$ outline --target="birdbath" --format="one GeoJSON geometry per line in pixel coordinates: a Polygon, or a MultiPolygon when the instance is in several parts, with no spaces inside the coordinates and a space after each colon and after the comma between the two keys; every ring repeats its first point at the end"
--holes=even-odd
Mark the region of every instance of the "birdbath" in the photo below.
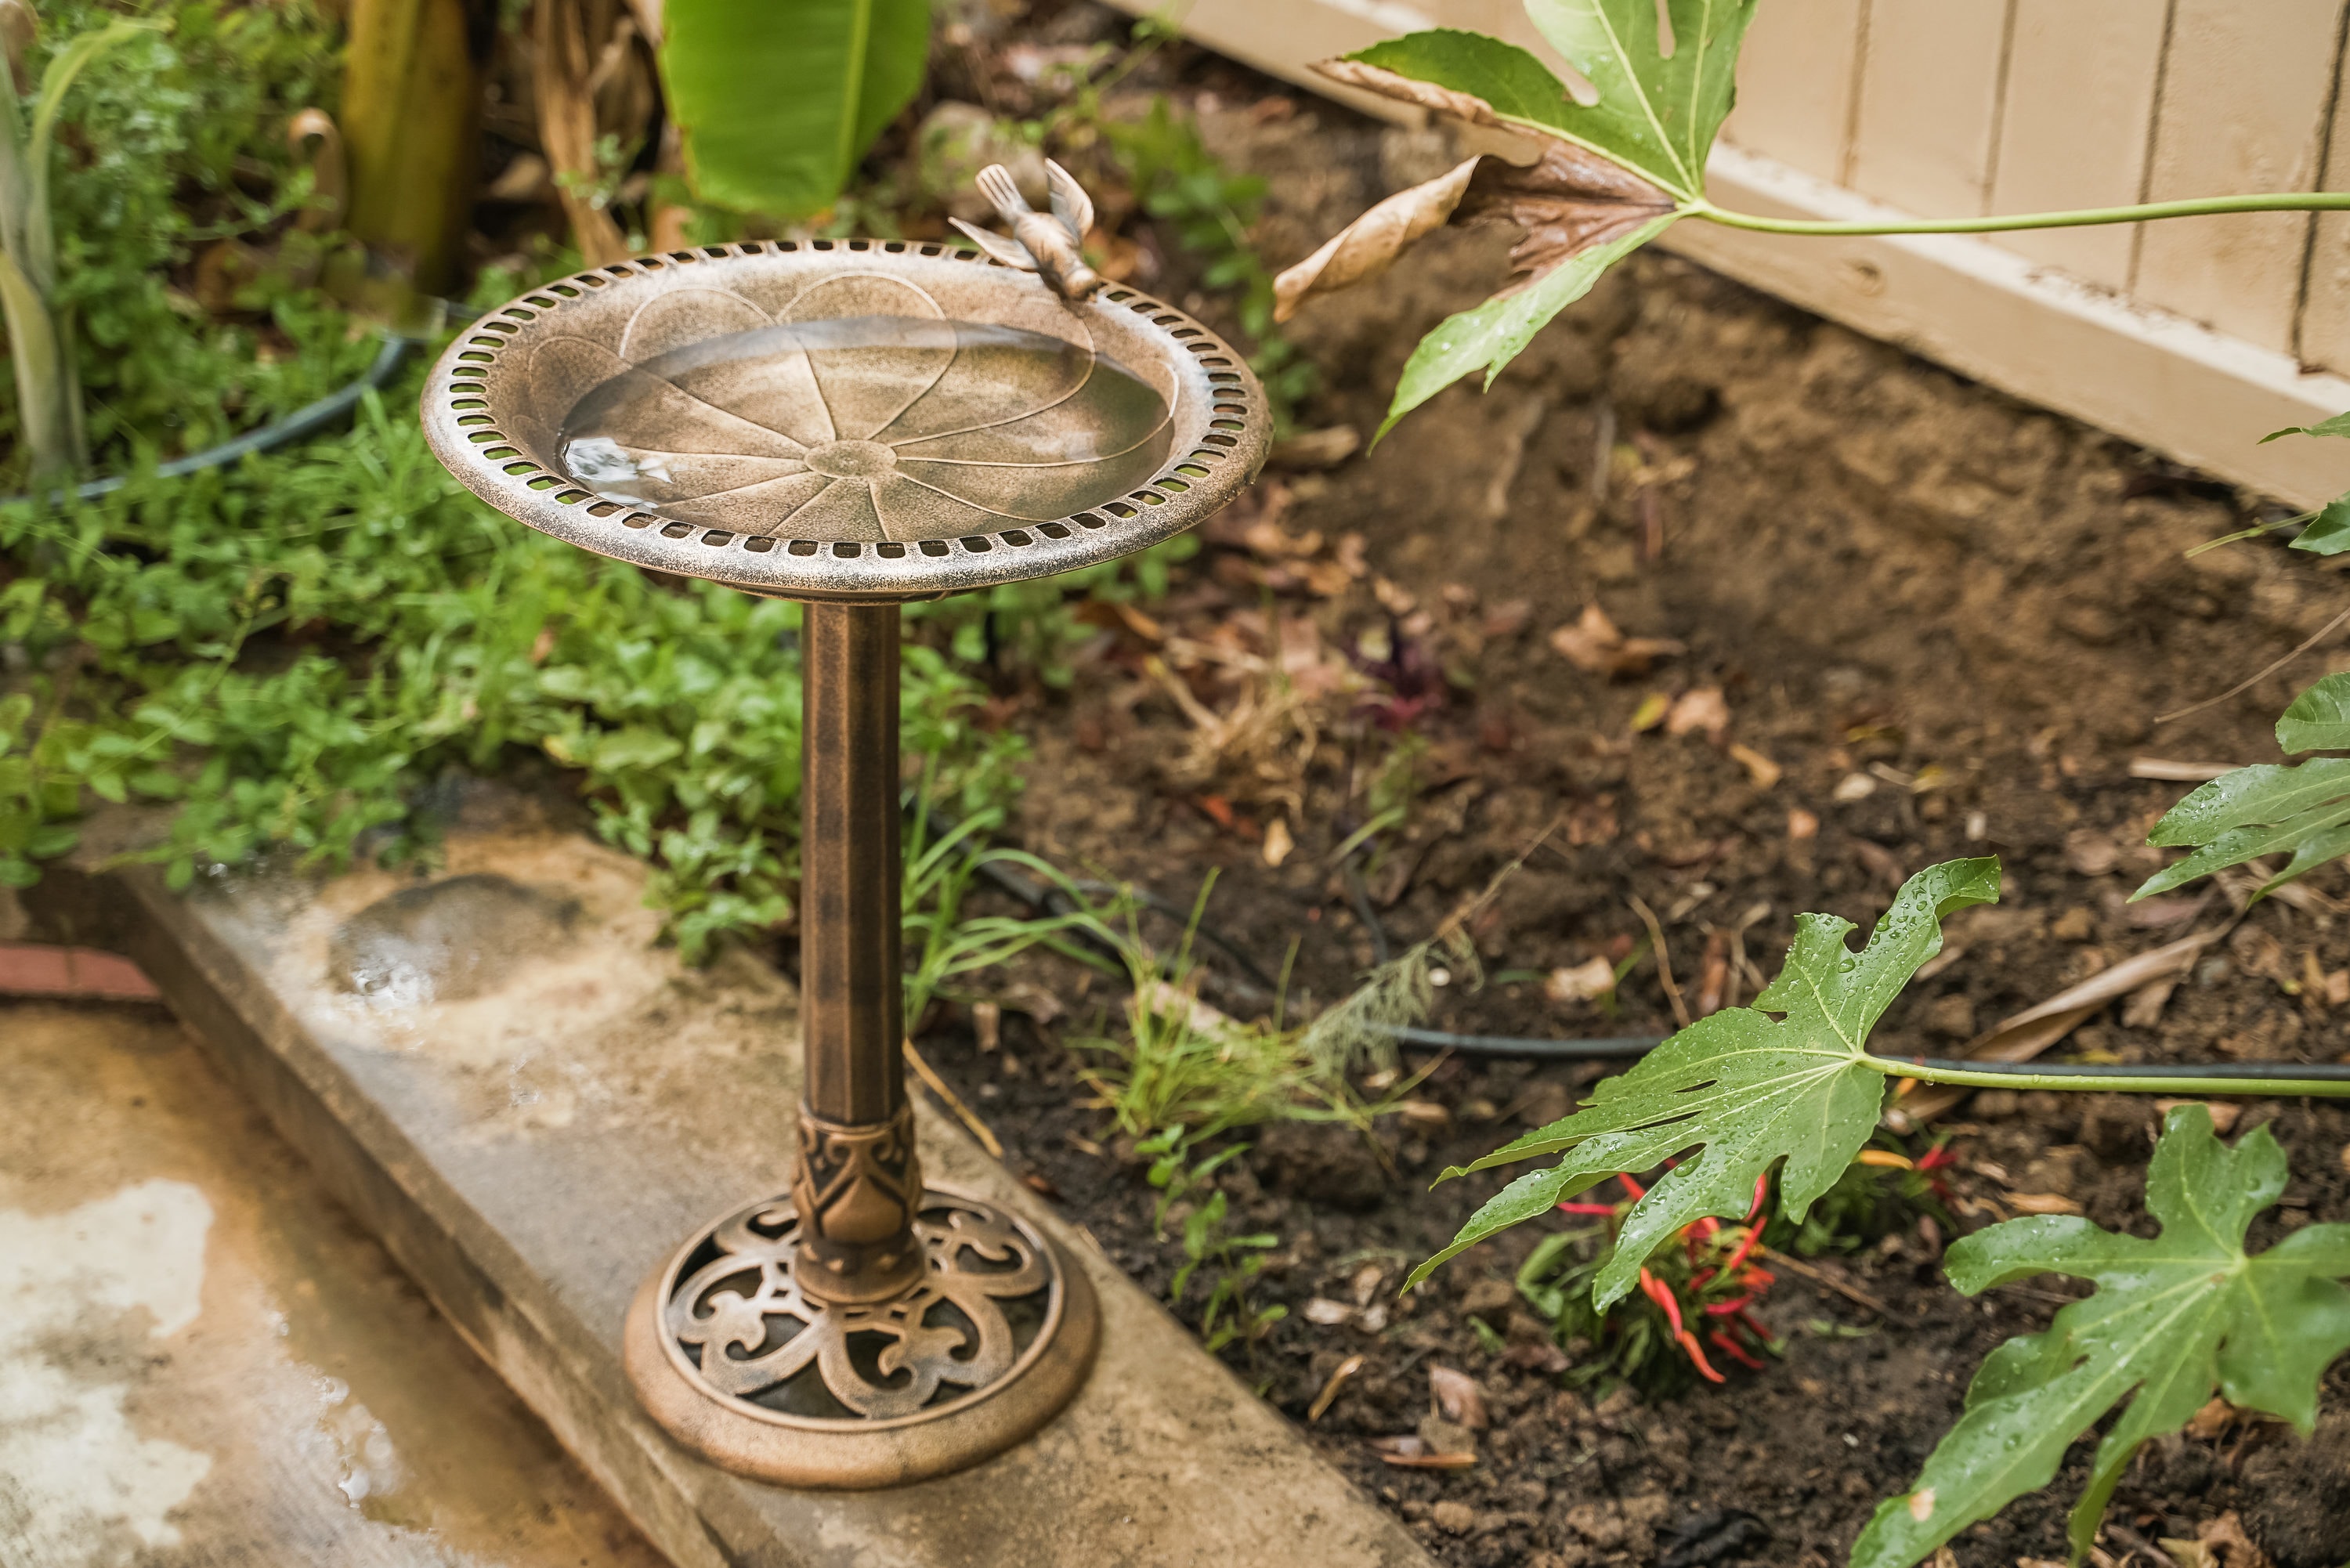
{"type": "Polygon", "coordinates": [[[909,241],[753,242],[649,255],[547,284],[481,317],[440,359],[422,396],[423,428],[439,460],[483,500],[531,528],[639,566],[803,602],[802,1029],[806,1069],[795,1150],[741,1205],[694,1231],[639,1292],[623,1330],[627,1371],[644,1407],[673,1437],[727,1469],[795,1487],[878,1488],[953,1470],[1014,1445],[1058,1412],[1090,1368],[1099,1314],[1082,1271],[1026,1219],[971,1193],[924,1183],[901,1066],[899,604],[1099,564],[1176,535],[1214,512],[1252,481],[1267,448],[1265,398],[1241,357],[1181,310],[1087,272],[1069,236],[1090,215],[1076,185],[1055,168],[1054,216],[1026,211],[1006,178],[989,185],[1018,243],[989,234],[986,254],[909,241]]]}

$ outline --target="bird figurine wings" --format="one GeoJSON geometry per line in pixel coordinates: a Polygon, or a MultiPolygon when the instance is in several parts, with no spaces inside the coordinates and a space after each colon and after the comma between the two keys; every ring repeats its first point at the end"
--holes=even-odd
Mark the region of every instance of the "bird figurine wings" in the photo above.
{"type": "Polygon", "coordinates": [[[1106,280],[1084,262],[1079,244],[1095,220],[1091,200],[1076,180],[1057,162],[1046,161],[1050,213],[1039,213],[1031,207],[1003,164],[990,165],[977,175],[977,184],[1012,230],[1008,239],[956,218],[951,222],[990,256],[1009,265],[1037,274],[1066,300],[1081,301],[1104,286],[1106,280]]]}

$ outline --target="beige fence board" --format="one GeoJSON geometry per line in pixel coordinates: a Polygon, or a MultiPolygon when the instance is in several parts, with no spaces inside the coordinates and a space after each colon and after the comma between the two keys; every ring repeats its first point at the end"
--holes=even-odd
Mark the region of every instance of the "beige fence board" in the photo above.
{"type": "MultiPolygon", "coordinates": [[[[2350,213],[2318,213],[2309,255],[2303,313],[2299,323],[2297,353],[2303,360],[2336,371],[2350,370],[2350,213]]],[[[2324,168],[2324,189],[2350,191],[2350,104],[2345,104],[2345,87],[2350,87],[2350,50],[2345,50],[2336,68],[2336,83],[2324,168]]]]}
{"type": "MultiPolygon", "coordinates": [[[[1895,341],[2012,393],[2086,421],[2220,476],[2301,505],[2320,503],[2350,489],[2350,442],[2287,441],[2258,446],[2259,436],[2282,425],[2307,423],[2350,408],[2350,379],[2303,372],[2289,354],[2222,334],[2064,275],[2002,244],[1950,236],[1807,240],[1733,231],[1691,222],[1671,231],[1668,244],[1728,275],[1872,335],[1895,341]]],[[[1523,43],[1531,35],[1512,0],[1198,0],[1184,26],[1196,39],[1305,87],[1331,91],[1308,67],[1312,61],[1427,25],[1482,26],[1523,43]]],[[[1774,215],[1834,220],[1902,214],[1740,145],[1723,145],[1709,168],[1711,194],[1725,205],[1774,215]]],[[[2319,56],[2316,73],[2330,92],[2336,37],[2331,7],[2297,0],[2251,0],[2295,15],[2275,47],[2319,56]]],[[[1113,0],[1135,15],[1153,13],[1158,0],[1113,0]]],[[[2298,289],[2298,261],[2287,272],[2286,320],[2298,289]]],[[[1794,11],[1822,0],[1769,0],[1763,8],[1794,11]]],[[[1872,0],[1871,31],[1892,0],[1872,0]]],[[[2318,109],[2310,109],[2308,133],[2314,148],[2318,109]]],[[[2089,5],[2099,0],[2054,0],[2058,5],[2089,5]]],[[[1982,0],[1938,0],[1957,9],[1982,0]]]]}
{"type": "Polygon", "coordinates": [[[1987,209],[1999,113],[2002,67],[2013,0],[1869,0],[1852,158],[1845,182],[1865,194],[1918,213],[1973,216],[1987,209]]]}
{"type": "Polygon", "coordinates": [[[1737,105],[1724,133],[1741,146],[1821,179],[1840,180],[1847,157],[1866,0],[1773,0],[1759,6],[1740,59],[1737,105]]]}
{"type": "MultiPolygon", "coordinates": [[[[1999,213],[2034,212],[2126,204],[2141,200],[2168,6],[2163,0],[2017,0],[1990,210],[1999,213]]],[[[2019,254],[2064,268],[2075,276],[2121,290],[2128,286],[2137,238],[2128,225],[2018,234],[2003,243],[2019,254]]]]}
{"type": "MultiPolygon", "coordinates": [[[[2295,440],[2259,445],[2264,433],[2350,409],[2350,379],[2301,372],[2292,358],[2081,285],[1983,240],[1950,235],[1810,239],[1736,231],[1699,222],[1669,230],[1666,244],[1719,271],[2021,396],[2176,457],[2190,465],[2301,505],[2315,505],[2350,490],[2350,442],[2295,440]]],[[[1734,148],[1718,148],[1709,170],[1711,193],[1722,204],[1773,216],[1845,220],[1887,215],[1883,207],[1734,148]]]]}
{"type": "MultiPolygon", "coordinates": [[[[2324,115],[2334,78],[2336,0],[2177,0],[2156,123],[2149,199],[2306,189],[2316,174],[2324,115]]],[[[2292,349],[2308,220],[2306,214],[2282,213],[2176,220],[2145,226],[2132,289],[2136,296],[2270,349],[2292,349]]]]}

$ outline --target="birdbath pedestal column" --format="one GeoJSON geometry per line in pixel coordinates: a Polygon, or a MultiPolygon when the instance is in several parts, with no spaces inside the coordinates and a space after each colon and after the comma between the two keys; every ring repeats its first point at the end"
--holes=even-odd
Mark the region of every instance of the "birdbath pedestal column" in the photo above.
{"type": "Polygon", "coordinates": [[[736,244],[643,257],[546,285],[483,317],[444,352],[423,393],[424,425],[437,457],[477,495],[518,521],[608,557],[803,603],[802,1030],[806,1068],[795,1149],[751,1199],[696,1231],[642,1287],[624,1326],[627,1371],[650,1414],[676,1438],[726,1469],[794,1487],[878,1487],[942,1474],[1003,1450],[1051,1419],[1085,1379],[1098,1326],[1082,1272],[1026,1220],[972,1195],[924,1183],[902,1071],[899,604],[1098,564],[1176,535],[1232,499],[1262,464],[1269,426],[1262,390],[1239,355],[1180,310],[1092,275],[1054,235],[1081,225],[1083,194],[1055,168],[1054,215],[1027,212],[1007,179],[989,189],[1025,244],[990,235],[987,255],[922,243],[847,240],[736,244]]]}

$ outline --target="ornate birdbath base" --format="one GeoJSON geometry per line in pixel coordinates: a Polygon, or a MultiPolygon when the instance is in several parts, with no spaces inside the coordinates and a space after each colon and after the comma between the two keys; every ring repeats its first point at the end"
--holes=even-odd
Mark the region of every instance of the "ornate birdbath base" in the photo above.
{"type": "Polygon", "coordinates": [[[649,1412],[673,1435],[722,1467],[784,1485],[870,1489],[952,1471],[1003,1451],[1045,1424],[1074,1394],[1090,1367],[1099,1326],[1095,1294],[1083,1274],[1031,1225],[965,1193],[929,1187],[916,1207],[915,1231],[930,1269],[915,1289],[863,1307],[812,1301],[795,1281],[801,1226],[790,1196],[744,1207],[698,1235],[638,1292],[626,1322],[624,1351],[629,1378],[649,1412]],[[800,1325],[765,1355],[741,1361],[710,1352],[729,1320],[755,1319],[765,1341],[775,1320],[800,1325]],[[706,1318],[697,1306],[714,1289],[733,1298],[706,1318]]]}
{"type": "Polygon", "coordinates": [[[1237,355],[1180,311],[1095,277],[1074,260],[1089,209],[1057,169],[1054,215],[1005,210],[1045,265],[1020,271],[1021,248],[996,240],[990,259],[925,244],[836,240],[733,245],[642,258],[549,285],[484,317],[442,356],[424,395],[424,426],[438,457],[479,496],[524,523],[588,549],[657,570],[803,601],[801,925],[805,1090],[790,1185],[713,1220],[687,1241],[637,1295],[625,1326],[626,1369],[647,1411],[676,1438],[727,1469],[785,1485],[868,1489],[942,1474],[1000,1452],[1051,1419],[1084,1382],[1097,1335],[1098,1309],[1084,1276],[1035,1225],[970,1195],[924,1185],[902,1074],[898,604],[1104,562],[1174,535],[1213,512],[1252,479],[1267,445],[1263,393],[1237,355]]]}

